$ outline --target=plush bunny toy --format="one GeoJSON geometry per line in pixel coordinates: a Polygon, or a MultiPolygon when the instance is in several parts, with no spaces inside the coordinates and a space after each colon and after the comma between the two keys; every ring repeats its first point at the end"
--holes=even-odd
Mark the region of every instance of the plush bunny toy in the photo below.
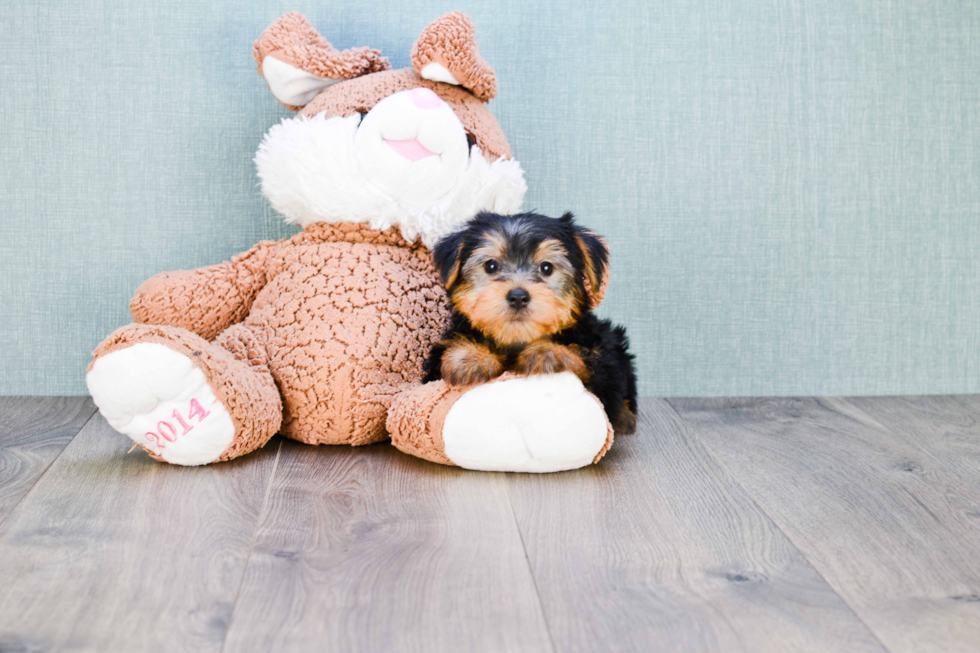
{"type": "MultiPolygon", "coordinates": [[[[255,158],[264,195],[288,222],[304,227],[294,238],[262,243],[227,262],[202,269],[157,274],[140,287],[129,305],[136,323],[118,329],[97,347],[86,384],[105,419],[158,460],[181,465],[198,465],[232,459],[261,447],[276,433],[310,444],[367,444],[390,438],[400,450],[440,463],[485,470],[550,471],[580,467],[598,459],[611,444],[612,432],[599,403],[571,373],[499,380],[466,390],[420,383],[422,362],[445,327],[450,312],[428,248],[480,211],[517,212],[527,186],[499,125],[484,104],[496,94],[496,74],[478,55],[471,20],[454,11],[427,26],[412,50],[412,68],[392,71],[381,53],[366,47],[337,51],[298,13],[287,14],[268,27],[254,45],[253,55],[274,97],[300,114],[270,128],[255,158]]],[[[601,299],[601,288],[594,289],[593,306],[601,299]]]]}

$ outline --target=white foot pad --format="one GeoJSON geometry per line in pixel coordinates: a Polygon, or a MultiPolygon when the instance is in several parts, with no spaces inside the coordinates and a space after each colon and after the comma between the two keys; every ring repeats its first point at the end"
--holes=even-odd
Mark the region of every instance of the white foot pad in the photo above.
{"type": "Polygon", "coordinates": [[[450,409],[443,426],[444,449],[447,456],[460,467],[485,471],[552,472],[579,468],[591,463],[605,444],[607,436],[607,420],[601,404],[587,392],[577,377],[568,372],[560,374],[535,376],[506,380],[477,387],[464,394],[450,409]]]}
{"type": "Polygon", "coordinates": [[[216,398],[203,373],[190,359],[164,345],[155,343],[140,343],[100,357],[86,377],[88,388],[101,413],[112,427],[171,463],[181,465],[201,465],[215,461],[232,442],[235,430],[230,415],[216,398]]]}

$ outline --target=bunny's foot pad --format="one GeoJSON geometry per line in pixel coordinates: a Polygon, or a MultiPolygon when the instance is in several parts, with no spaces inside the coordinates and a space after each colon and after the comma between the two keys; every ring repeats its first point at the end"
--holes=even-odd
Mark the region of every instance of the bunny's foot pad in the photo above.
{"type": "Polygon", "coordinates": [[[126,435],[157,458],[173,464],[192,466],[214,462],[231,445],[235,435],[235,425],[229,413],[215,395],[203,371],[187,356],[163,344],[155,343],[139,343],[101,356],[95,361],[86,378],[89,390],[100,412],[114,429],[126,435]]]}

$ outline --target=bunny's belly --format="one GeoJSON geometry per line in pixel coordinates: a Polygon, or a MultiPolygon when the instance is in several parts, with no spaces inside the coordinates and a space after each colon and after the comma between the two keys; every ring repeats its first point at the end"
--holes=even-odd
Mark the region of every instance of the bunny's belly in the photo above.
{"type": "Polygon", "coordinates": [[[300,252],[261,293],[245,323],[265,341],[270,369],[282,393],[284,414],[281,434],[310,444],[366,444],[388,438],[383,425],[392,397],[400,390],[421,380],[422,365],[433,343],[441,337],[449,318],[445,294],[434,272],[402,247],[367,244],[321,244],[300,252]]]}

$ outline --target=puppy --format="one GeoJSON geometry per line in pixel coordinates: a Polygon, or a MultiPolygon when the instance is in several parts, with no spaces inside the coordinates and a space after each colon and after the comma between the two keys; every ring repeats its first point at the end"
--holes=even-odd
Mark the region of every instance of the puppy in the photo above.
{"type": "Polygon", "coordinates": [[[598,318],[592,313],[592,293],[599,292],[607,272],[607,248],[600,236],[576,225],[570,212],[557,219],[531,213],[506,216],[483,212],[461,230],[439,241],[433,250],[434,260],[448,293],[453,309],[450,327],[424,364],[425,382],[441,378],[454,387],[480,384],[510,370],[523,375],[571,372],[578,376],[588,390],[598,397],[617,433],[634,432],[637,408],[634,356],[628,352],[628,339],[624,328],[598,318]]]}

